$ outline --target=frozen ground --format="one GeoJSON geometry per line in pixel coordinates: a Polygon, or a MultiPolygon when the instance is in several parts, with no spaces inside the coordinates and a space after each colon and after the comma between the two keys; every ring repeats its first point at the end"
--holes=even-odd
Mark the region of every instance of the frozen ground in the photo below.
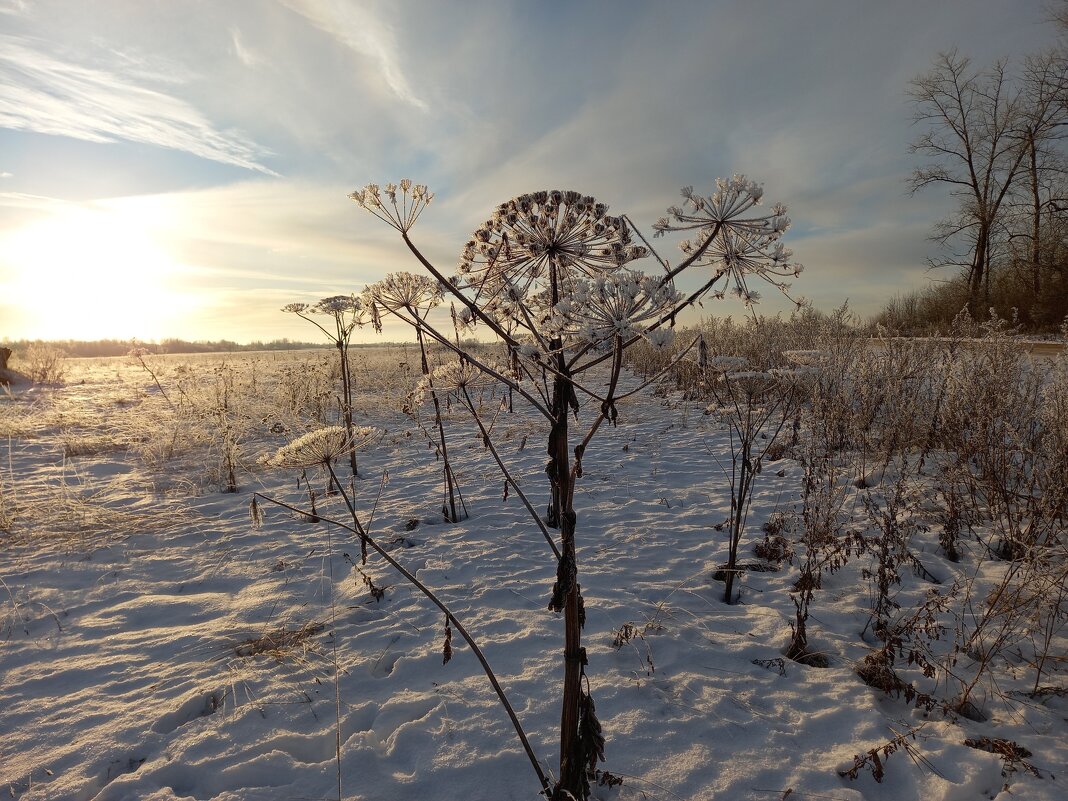
{"type": "MultiPolygon", "coordinates": [[[[341,787],[345,799],[536,799],[538,783],[475,658],[457,636],[453,660],[442,665],[443,616],[373,555],[364,571],[386,594],[376,602],[344,556],[360,550],[343,532],[268,505],[262,528],[251,526],[248,508],[252,491],[303,504],[295,473],[266,469],[255,462],[307,427],[263,375],[293,368],[285,361],[252,370],[253,359],[219,360],[154,361],[165,395],[146,372],[124,360],[89,362],[73,367],[65,388],[20,390],[0,402],[0,539],[0,788],[14,799],[337,799],[336,714],[340,709],[341,787]],[[189,404],[200,414],[181,418],[169,404],[183,407],[182,379],[193,373],[214,382],[189,404]],[[219,454],[228,441],[239,456],[238,493],[224,493],[219,454]],[[219,385],[230,386],[220,413],[219,385]]],[[[963,801],[998,798],[1058,801],[1068,797],[1068,697],[1026,698],[1025,665],[1000,665],[997,692],[984,695],[985,723],[923,712],[863,684],[853,667],[871,647],[859,636],[870,616],[863,558],[823,581],[809,624],[811,642],[831,663],[823,669],[785,660],[796,567],[745,575],[740,605],[726,606],[712,574],[724,559],[729,493],[719,465],[729,461],[727,434],[693,404],[649,392],[622,410],[619,427],[602,429],[587,456],[577,496],[580,580],[586,598],[590,688],[607,737],[607,769],[624,784],[594,789],[598,799],[701,799],[963,801]],[[881,783],[865,768],[854,780],[840,775],[860,755],[910,731],[910,748],[884,757],[881,783]],[[1032,752],[1025,766],[963,744],[966,737],[1012,740],[1032,752]],[[617,649],[617,632],[629,622],[634,635],[617,649]]],[[[421,433],[398,411],[396,390],[362,396],[360,422],[385,427],[386,435],[361,457],[358,504],[374,513],[373,534],[423,581],[438,591],[481,643],[547,770],[555,773],[562,620],[545,609],[555,572],[551,553],[514,495],[502,504],[503,480],[457,407],[449,439],[471,517],[456,525],[441,523],[439,468],[421,433]]],[[[494,428],[504,454],[540,507],[546,503],[543,436],[526,416],[501,414],[494,428]]],[[[800,467],[786,458],[767,467],[757,480],[745,560],[770,514],[797,502],[800,467]]],[[[941,559],[931,530],[914,544],[929,569],[942,577],[970,568],[941,559]]],[[[909,573],[900,600],[921,599],[930,586],[909,573]]],[[[343,518],[340,500],[320,499],[319,513],[343,518]]]]}

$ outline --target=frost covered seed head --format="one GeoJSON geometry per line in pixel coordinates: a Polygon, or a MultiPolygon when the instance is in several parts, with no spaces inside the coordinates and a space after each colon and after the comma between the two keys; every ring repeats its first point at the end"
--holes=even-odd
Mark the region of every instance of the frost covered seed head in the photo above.
{"type": "Polygon", "coordinates": [[[432,372],[432,378],[435,385],[445,390],[471,388],[491,383],[491,378],[484,372],[467,360],[457,360],[449,362],[438,367],[432,372]]]}
{"type": "Polygon", "coordinates": [[[434,196],[423,184],[414,184],[410,179],[404,178],[398,184],[388,183],[383,190],[378,184],[371,183],[349,194],[349,198],[362,208],[401,232],[406,233],[411,229],[424,209],[432,200],[434,196]]]}
{"type": "Polygon", "coordinates": [[[462,252],[459,265],[458,285],[474,289],[489,299],[491,310],[502,316],[512,313],[516,304],[523,304],[539,313],[548,313],[555,298],[550,298],[550,288],[554,280],[561,299],[571,294],[576,281],[604,275],[648,254],[646,248],[632,244],[627,226],[622,218],[607,215],[607,206],[576,191],[544,190],[516,197],[500,205],[492,217],[476,230],[462,252]]]}
{"type": "Polygon", "coordinates": [[[310,432],[280,448],[264,462],[267,466],[285,468],[304,468],[327,464],[353,449],[359,449],[367,446],[377,438],[380,430],[370,427],[355,427],[351,437],[344,427],[332,426],[310,432]]]}
{"type": "Polygon", "coordinates": [[[311,307],[311,312],[329,315],[340,315],[359,312],[362,308],[362,304],[361,300],[353,295],[338,295],[321,299],[311,307]]]}
{"type": "Polygon", "coordinates": [[[581,341],[595,345],[613,340],[617,337],[625,339],[635,336],[644,336],[657,347],[664,347],[672,341],[670,331],[652,328],[675,307],[682,297],[670,281],[665,282],[637,272],[623,270],[593,279],[576,279],[571,295],[556,304],[548,326],[554,334],[575,336],[581,341]]]}
{"type": "Polygon", "coordinates": [[[388,310],[403,309],[415,313],[437,306],[442,300],[442,290],[437,282],[425,276],[406,272],[389,273],[384,279],[369,287],[368,293],[372,302],[379,304],[388,310]]]}
{"type": "Polygon", "coordinates": [[[779,241],[791,223],[784,206],[775,205],[764,215],[752,211],[764,195],[762,186],[738,174],[729,179],[717,179],[715,192],[707,196],[697,195],[690,186],[683,189],[684,207],[674,206],[668,209],[669,217],[661,217],[654,226],[656,237],[671,231],[695,231],[694,238],[680,243],[680,248],[687,257],[697,259],[694,263],[712,267],[717,276],[729,275],[733,285],[731,292],[749,306],[760,300],[759,292],[749,287],[747,279],[755,275],[787,294],[791,286],[782,279],[799,276],[803,266],[792,261],[793,253],[779,241]]]}

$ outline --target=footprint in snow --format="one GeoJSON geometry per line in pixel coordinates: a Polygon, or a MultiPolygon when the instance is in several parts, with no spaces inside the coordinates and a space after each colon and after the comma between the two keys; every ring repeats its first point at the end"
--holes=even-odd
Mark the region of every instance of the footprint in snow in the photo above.
{"type": "Polygon", "coordinates": [[[162,716],[152,727],[154,732],[162,734],[168,734],[196,719],[208,716],[220,710],[224,705],[227,693],[226,688],[205,694],[200,692],[194,694],[181,703],[178,708],[162,716]]]}

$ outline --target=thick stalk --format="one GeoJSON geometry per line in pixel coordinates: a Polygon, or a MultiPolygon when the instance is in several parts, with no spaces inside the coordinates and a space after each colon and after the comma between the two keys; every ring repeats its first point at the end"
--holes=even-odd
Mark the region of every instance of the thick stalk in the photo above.
{"type": "MultiPolygon", "coordinates": [[[[348,436],[353,437],[354,425],[352,411],[352,396],[351,377],[349,372],[348,349],[347,344],[339,338],[337,345],[339,352],[341,365],[343,392],[343,416],[348,436]]],[[[358,477],[355,442],[350,444],[349,455],[349,461],[352,477],[358,477]]]]}
{"type": "MultiPolygon", "coordinates": [[[[584,654],[581,645],[581,629],[579,609],[579,589],[576,570],[575,578],[567,592],[564,608],[564,677],[562,693],[559,788],[570,793],[576,799],[581,798],[582,762],[578,737],[579,705],[584,654]]],[[[556,494],[563,501],[571,497],[571,487],[567,433],[568,420],[566,398],[570,391],[563,378],[558,380],[557,394],[561,399],[558,422],[554,434],[554,450],[556,494]]],[[[572,504],[564,502],[559,519],[563,562],[577,564],[575,535],[576,517],[572,504]]]]}
{"type": "MultiPolygon", "coordinates": [[[[575,536],[576,518],[572,502],[568,431],[568,418],[573,390],[568,374],[561,338],[555,337],[551,345],[557,360],[557,370],[553,384],[553,422],[548,449],[550,460],[549,473],[561,535],[562,562],[558,568],[558,588],[563,594],[564,632],[564,676],[562,689],[559,779],[553,797],[564,798],[566,792],[576,799],[582,799],[583,753],[578,734],[581,681],[585,657],[581,644],[581,624],[575,536]]],[[[551,301],[554,306],[559,300],[557,268],[555,262],[550,262],[551,301]]]]}

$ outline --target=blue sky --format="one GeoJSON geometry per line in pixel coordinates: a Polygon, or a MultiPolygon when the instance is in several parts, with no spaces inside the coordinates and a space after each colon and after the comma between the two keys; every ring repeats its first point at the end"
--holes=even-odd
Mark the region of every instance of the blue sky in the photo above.
{"type": "MultiPolygon", "coordinates": [[[[916,163],[907,146],[915,135],[906,91],[909,80],[927,69],[938,52],[955,46],[983,66],[998,58],[1020,59],[1056,40],[1040,0],[713,2],[358,2],[346,0],[75,2],[0,0],[0,338],[116,337],[261,340],[283,337],[314,339],[314,328],[278,310],[288,302],[359,290],[391,270],[417,270],[393,232],[354,206],[345,195],[358,185],[412,177],[437,193],[412,236],[438,263],[450,269],[471,231],[504,199],[540,188],[578,189],[647,228],[688,184],[709,192],[715,178],[739,172],[765,183],[766,202],[785,202],[795,223],[786,240],[806,269],[794,288],[825,310],[848,300],[858,313],[873,313],[893,294],[924,285],[931,223],[949,207],[937,190],[909,197],[905,180],[916,163]]],[[[728,302],[715,302],[700,313],[739,314],[728,302]]],[[[785,305],[765,292],[761,310],[774,313],[785,305]]]]}

